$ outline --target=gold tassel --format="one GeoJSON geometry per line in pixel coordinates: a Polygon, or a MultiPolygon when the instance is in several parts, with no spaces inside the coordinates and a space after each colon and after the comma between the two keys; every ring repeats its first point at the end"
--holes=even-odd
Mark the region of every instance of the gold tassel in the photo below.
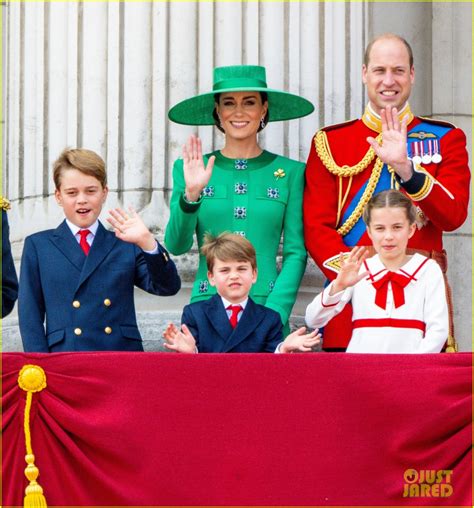
{"type": "Polygon", "coordinates": [[[34,463],[35,459],[32,448],[31,442],[30,419],[30,415],[33,393],[39,392],[47,386],[45,372],[41,367],[34,365],[26,365],[20,370],[18,381],[20,388],[27,392],[24,419],[24,427],[26,451],[25,459],[27,466],[25,469],[25,476],[29,481],[29,485],[25,488],[24,508],[47,508],[47,503],[42,488],[36,481],[39,475],[39,470],[34,463]]]}
{"type": "Polygon", "coordinates": [[[458,352],[458,347],[457,342],[453,336],[451,335],[449,335],[447,341],[447,343],[445,351],[447,353],[454,353],[458,352]]]}

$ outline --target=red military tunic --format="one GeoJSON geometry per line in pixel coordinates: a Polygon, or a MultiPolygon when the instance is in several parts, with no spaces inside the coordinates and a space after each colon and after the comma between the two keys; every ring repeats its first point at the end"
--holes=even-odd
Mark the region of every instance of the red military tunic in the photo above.
{"type": "MultiPolygon", "coordinates": [[[[348,252],[353,245],[372,245],[359,218],[356,226],[347,221],[348,211],[359,205],[359,210],[355,210],[355,220],[370,196],[360,194],[372,175],[373,188],[378,182],[375,192],[398,186],[411,197],[419,212],[418,227],[407,247],[427,251],[441,251],[443,247],[442,237],[443,231],[453,231],[462,225],[466,218],[468,209],[470,173],[466,148],[466,138],[463,131],[446,122],[412,116],[407,104],[400,113],[400,117],[406,116],[409,122],[407,128],[407,146],[409,155],[413,156],[424,150],[439,153],[435,158],[432,152],[432,160],[415,164],[415,173],[408,182],[402,182],[393,175],[387,178],[373,178],[374,174],[381,165],[365,139],[369,136],[376,137],[380,131],[380,120],[368,107],[363,118],[338,125],[326,127],[315,136],[307,162],[304,201],[304,230],[306,247],[312,257],[328,279],[333,280],[337,274],[339,252],[348,252]],[[353,238],[357,225],[361,233],[359,237],[353,238]]],[[[324,348],[346,348],[351,335],[351,308],[347,305],[345,311],[327,325],[324,330],[324,348]]],[[[389,171],[385,166],[384,170],[387,176],[389,171]]]]}

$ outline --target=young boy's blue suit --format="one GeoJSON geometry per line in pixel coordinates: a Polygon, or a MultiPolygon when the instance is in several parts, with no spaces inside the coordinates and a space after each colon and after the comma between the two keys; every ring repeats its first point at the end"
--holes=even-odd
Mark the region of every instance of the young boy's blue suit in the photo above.
{"type": "Polygon", "coordinates": [[[209,299],[193,303],[184,307],[181,322],[186,324],[196,341],[197,350],[201,353],[207,352],[222,353],[230,352],[235,353],[242,353],[265,352],[274,353],[279,343],[283,341],[281,317],[276,311],[255,303],[250,297],[235,329],[232,328],[221,298],[217,293],[209,299]]]}
{"type": "Polygon", "coordinates": [[[44,231],[27,237],[25,241],[20,272],[20,285],[18,309],[20,329],[25,352],[92,351],[99,350],[144,351],[136,320],[134,301],[134,285],[155,295],[172,295],[178,292],[181,284],[175,265],[160,244],[158,254],[150,255],[145,253],[135,245],[117,239],[114,233],[106,230],[100,222],[88,256],[85,255],[65,221],[56,229],[44,231]],[[46,332],[43,324],[46,316],[46,332]]]}

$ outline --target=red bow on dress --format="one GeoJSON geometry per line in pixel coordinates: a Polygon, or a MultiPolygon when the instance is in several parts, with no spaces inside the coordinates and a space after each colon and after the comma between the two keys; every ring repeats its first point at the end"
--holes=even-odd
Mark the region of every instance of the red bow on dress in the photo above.
{"type": "Polygon", "coordinates": [[[404,288],[408,285],[411,280],[411,278],[405,276],[394,272],[388,271],[384,276],[377,281],[372,283],[376,291],[375,304],[381,308],[386,309],[388,286],[389,282],[391,282],[395,308],[401,307],[405,303],[404,292],[404,288]]]}

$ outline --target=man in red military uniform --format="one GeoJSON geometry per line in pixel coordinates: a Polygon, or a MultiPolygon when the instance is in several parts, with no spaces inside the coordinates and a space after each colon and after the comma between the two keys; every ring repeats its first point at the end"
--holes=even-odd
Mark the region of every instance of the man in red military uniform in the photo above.
{"type": "MultiPolygon", "coordinates": [[[[335,279],[339,266],[339,253],[348,251],[355,245],[371,245],[362,218],[362,209],[373,194],[389,188],[398,187],[412,199],[418,210],[417,230],[407,246],[437,260],[445,273],[447,264],[442,241],[443,231],[453,231],[464,223],[468,210],[470,173],[464,132],[449,123],[413,116],[408,101],[415,76],[412,49],[405,40],[393,34],[385,34],[373,40],[366,49],[362,74],[367,89],[369,102],[362,118],[321,129],[314,138],[306,168],[306,185],[304,199],[304,232],[307,250],[329,280],[335,279]]],[[[347,305],[345,311],[327,325],[324,330],[324,350],[344,351],[351,336],[351,308],[347,305]]],[[[451,350],[455,349],[454,340],[451,336],[447,343],[451,350]]]]}

